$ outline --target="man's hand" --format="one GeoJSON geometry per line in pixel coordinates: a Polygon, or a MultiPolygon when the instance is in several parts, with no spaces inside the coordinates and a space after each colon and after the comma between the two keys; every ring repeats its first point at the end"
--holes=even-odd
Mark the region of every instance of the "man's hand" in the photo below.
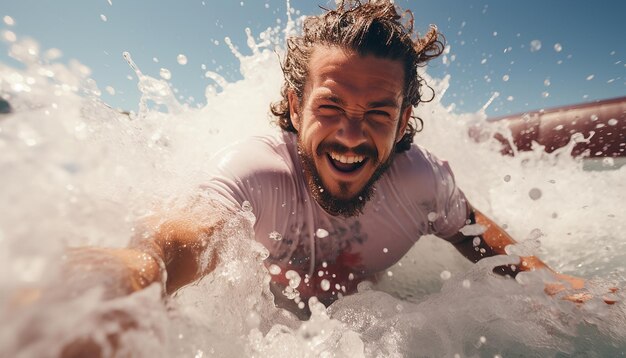
{"type": "Polygon", "coordinates": [[[97,287],[102,287],[105,300],[128,295],[144,288],[155,282],[162,282],[163,273],[157,258],[140,251],[132,249],[120,249],[89,247],[81,247],[68,249],[62,259],[61,270],[63,280],[62,284],[56,283],[49,287],[33,287],[20,290],[11,297],[10,304],[14,307],[23,307],[28,306],[42,299],[57,297],[71,298],[79,296],[91,289],[97,287]]]}
{"type": "MultiPolygon", "coordinates": [[[[470,225],[479,225],[483,228],[482,234],[467,236],[460,232],[451,239],[458,251],[470,260],[476,262],[486,257],[506,254],[505,248],[516,243],[507,233],[494,222],[479,211],[470,206],[468,206],[470,225]]],[[[535,256],[522,256],[519,264],[496,267],[493,272],[503,275],[515,276],[521,271],[548,270],[555,278],[557,282],[546,284],[545,291],[548,295],[553,296],[565,290],[583,290],[585,286],[585,279],[557,273],[535,256]]],[[[588,292],[579,292],[567,295],[563,299],[578,303],[582,303],[594,297],[588,292]]],[[[608,304],[613,304],[617,301],[604,296],[603,301],[608,304]]],[[[608,293],[615,293],[618,288],[611,288],[608,293]]]]}
{"type": "MultiPolygon", "coordinates": [[[[548,295],[553,296],[566,290],[581,290],[585,288],[586,281],[584,279],[568,275],[555,273],[555,276],[559,282],[546,284],[544,290],[548,295]]],[[[576,292],[578,293],[569,294],[563,297],[563,299],[577,303],[583,303],[595,297],[589,292],[576,292]]],[[[617,301],[609,297],[602,297],[603,301],[607,304],[611,305],[616,303],[617,301]]],[[[613,294],[619,290],[615,287],[610,287],[608,293],[613,294]]]]}
{"type": "Polygon", "coordinates": [[[139,250],[126,248],[115,249],[111,248],[82,247],[69,249],[65,257],[63,269],[64,275],[69,281],[70,289],[77,291],[83,291],[89,288],[100,285],[104,286],[106,297],[112,298],[130,294],[146,287],[155,282],[161,282],[163,275],[159,262],[160,258],[148,254],[139,250]]]}

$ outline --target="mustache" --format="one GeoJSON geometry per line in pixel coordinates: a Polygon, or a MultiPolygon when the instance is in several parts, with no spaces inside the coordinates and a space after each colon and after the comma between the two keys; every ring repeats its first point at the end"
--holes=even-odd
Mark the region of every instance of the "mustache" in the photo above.
{"type": "Polygon", "coordinates": [[[374,158],[377,158],[378,154],[375,148],[365,143],[352,148],[346,146],[336,142],[326,142],[319,145],[317,149],[316,153],[319,157],[324,154],[322,153],[331,151],[340,154],[346,154],[351,153],[357,155],[361,155],[374,158]]]}

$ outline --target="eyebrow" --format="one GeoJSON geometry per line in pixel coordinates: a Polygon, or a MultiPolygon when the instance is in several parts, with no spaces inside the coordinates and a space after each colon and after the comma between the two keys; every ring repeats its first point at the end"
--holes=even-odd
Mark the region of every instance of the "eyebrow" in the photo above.
{"type": "MultiPolygon", "coordinates": [[[[367,103],[367,108],[372,108],[393,107],[397,107],[398,105],[397,101],[391,98],[387,98],[380,100],[367,103]]],[[[342,99],[335,95],[330,95],[323,96],[320,98],[343,106],[345,103],[342,99]]]]}
{"type": "Polygon", "coordinates": [[[397,101],[393,99],[389,98],[388,98],[378,101],[368,102],[368,108],[372,108],[391,107],[397,107],[398,105],[397,101]]]}

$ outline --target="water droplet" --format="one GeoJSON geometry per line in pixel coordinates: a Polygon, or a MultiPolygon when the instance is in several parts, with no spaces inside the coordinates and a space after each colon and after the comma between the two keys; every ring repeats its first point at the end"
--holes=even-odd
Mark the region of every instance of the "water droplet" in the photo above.
{"type": "Polygon", "coordinates": [[[329,234],[330,233],[326,230],[321,228],[318,228],[316,231],[315,235],[319,238],[324,238],[328,236],[329,234]]]}
{"type": "Polygon", "coordinates": [[[541,198],[542,194],[541,190],[537,188],[532,188],[529,192],[528,194],[531,199],[533,200],[537,200],[541,198]]]}
{"type": "Polygon", "coordinates": [[[327,262],[325,260],[323,263],[322,261],[322,266],[323,268],[327,268],[328,266],[327,262]]]}
{"type": "Polygon", "coordinates": [[[276,275],[280,274],[281,270],[282,269],[278,266],[274,264],[273,264],[269,266],[268,270],[272,275],[276,275]]]}
{"type": "MultiPolygon", "coordinates": [[[[61,57],[62,57],[62,51],[56,48],[50,48],[44,53],[44,57],[49,60],[55,60],[61,57]]],[[[54,77],[54,72],[50,71],[46,71],[45,75],[49,77],[54,77]]]]}
{"type": "Polygon", "coordinates": [[[166,80],[170,80],[171,78],[171,73],[168,69],[164,68],[161,68],[160,71],[160,77],[166,80]]]}
{"type": "Polygon", "coordinates": [[[465,279],[462,283],[462,287],[467,289],[471,287],[471,284],[469,280],[465,279]]]}
{"type": "Polygon", "coordinates": [[[251,212],[252,210],[252,206],[249,201],[244,201],[242,204],[242,210],[245,212],[251,212]]]}
{"type": "Polygon", "coordinates": [[[537,40],[532,40],[530,43],[530,51],[532,52],[536,52],[540,50],[542,46],[542,45],[541,41],[536,39],[537,40]]]}
{"type": "Polygon", "coordinates": [[[542,93],[542,97],[544,98],[548,98],[550,96],[549,92],[545,91],[543,92],[542,93]]]}
{"type": "Polygon", "coordinates": [[[387,248],[383,248],[383,253],[388,253],[388,249],[387,248]]]}
{"type": "Polygon", "coordinates": [[[352,273],[351,272],[348,276],[348,278],[350,281],[354,280],[354,274],[352,273]]]}
{"type": "Polygon", "coordinates": [[[282,240],[282,235],[279,233],[275,231],[272,231],[269,235],[269,237],[271,240],[278,241],[282,240]]]}
{"type": "Polygon", "coordinates": [[[181,65],[186,65],[188,61],[186,56],[183,54],[179,54],[177,57],[177,62],[181,65]]]}
{"type": "Polygon", "coordinates": [[[431,213],[428,213],[427,217],[428,221],[433,222],[438,218],[438,214],[434,212],[429,212],[431,213]]]}
{"type": "Polygon", "coordinates": [[[100,17],[103,22],[107,22],[108,19],[107,18],[104,14],[100,14],[100,17]]]}
{"type": "Polygon", "coordinates": [[[486,337],[482,336],[479,338],[479,339],[482,344],[486,343],[487,339],[486,341],[486,337]]]}
{"type": "Polygon", "coordinates": [[[15,33],[7,30],[2,32],[2,37],[8,42],[15,42],[17,39],[17,37],[15,33]]]}
{"type": "Polygon", "coordinates": [[[607,123],[611,126],[614,126],[618,124],[618,120],[614,118],[610,118],[612,119],[609,119],[607,123]]]}
{"type": "Polygon", "coordinates": [[[15,23],[14,19],[10,16],[9,17],[8,15],[3,17],[3,22],[8,26],[13,26],[15,23]]]}
{"type": "Polygon", "coordinates": [[[392,277],[393,276],[393,272],[391,271],[387,271],[387,276],[392,277]]]}
{"type": "Polygon", "coordinates": [[[561,52],[562,50],[562,45],[559,43],[555,43],[554,46],[554,50],[557,52],[561,52]]]}
{"type": "Polygon", "coordinates": [[[291,300],[297,299],[298,298],[300,294],[299,291],[294,288],[290,286],[287,286],[282,292],[282,294],[286,297],[291,300]]]}
{"type": "Polygon", "coordinates": [[[504,75],[502,78],[503,81],[506,82],[510,79],[509,75],[504,75]]]}
{"type": "Polygon", "coordinates": [[[595,75],[592,74],[586,77],[587,82],[588,81],[589,81],[593,79],[594,79],[595,75]]]}
{"type": "Polygon", "coordinates": [[[606,157],[602,159],[602,165],[606,167],[613,167],[615,165],[614,158],[608,157],[606,157]]]}
{"type": "Polygon", "coordinates": [[[294,289],[298,287],[299,286],[301,282],[301,278],[299,274],[295,271],[293,270],[289,270],[285,273],[285,277],[289,280],[289,286],[294,289]]]}
{"type": "Polygon", "coordinates": [[[328,291],[330,288],[330,283],[327,279],[323,279],[320,283],[320,287],[321,287],[323,291],[328,291]]]}
{"type": "Polygon", "coordinates": [[[451,274],[449,271],[445,270],[443,271],[442,271],[440,275],[441,279],[446,280],[450,279],[452,275],[451,274]]]}
{"type": "Polygon", "coordinates": [[[481,244],[481,240],[480,237],[474,237],[473,240],[473,247],[476,247],[480,245],[481,244]]]}

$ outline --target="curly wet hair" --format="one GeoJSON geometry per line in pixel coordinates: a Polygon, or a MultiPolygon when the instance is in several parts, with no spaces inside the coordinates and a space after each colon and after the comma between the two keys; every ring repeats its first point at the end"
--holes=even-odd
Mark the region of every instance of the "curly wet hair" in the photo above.
{"type": "MultiPolygon", "coordinates": [[[[308,72],[308,62],[316,45],[336,46],[354,51],[360,55],[372,55],[382,58],[403,61],[405,74],[402,109],[411,106],[415,107],[421,102],[431,101],[434,97],[434,91],[417,72],[418,68],[426,65],[428,61],[440,55],[445,47],[445,39],[436,26],[431,25],[426,35],[422,37],[414,31],[414,16],[410,10],[403,11],[388,0],[371,0],[366,2],[347,0],[340,2],[334,10],[322,8],[326,12],[318,16],[305,18],[302,34],[287,39],[287,52],[281,66],[284,76],[284,83],[281,90],[282,99],[270,105],[271,113],[277,117],[275,121],[285,131],[297,133],[291,121],[288,98],[288,93],[293,90],[302,104],[308,72]],[[423,87],[429,88],[431,95],[429,99],[423,99],[423,87]]],[[[423,129],[423,121],[418,117],[412,116],[404,135],[395,147],[395,152],[401,152],[409,149],[415,134],[423,129]]]]}

